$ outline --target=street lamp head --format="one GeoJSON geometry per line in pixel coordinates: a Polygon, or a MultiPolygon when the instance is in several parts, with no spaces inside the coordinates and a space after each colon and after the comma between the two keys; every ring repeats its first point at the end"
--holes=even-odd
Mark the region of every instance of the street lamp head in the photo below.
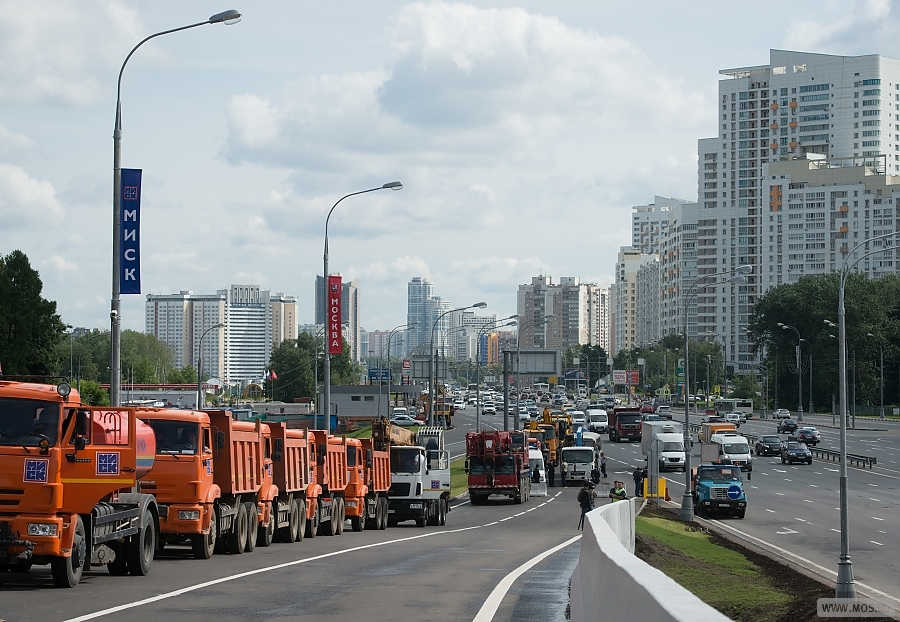
{"type": "Polygon", "coordinates": [[[486,302],[479,302],[472,305],[471,304],[471,308],[476,308],[483,309],[487,307],[488,306],[486,302]]]}
{"type": "Polygon", "coordinates": [[[237,10],[231,9],[214,15],[209,18],[208,23],[212,24],[219,23],[224,23],[227,25],[231,25],[239,23],[242,16],[237,10]]]}
{"type": "Polygon", "coordinates": [[[737,274],[748,274],[753,272],[753,266],[745,264],[737,267],[734,271],[737,274]]]}
{"type": "Polygon", "coordinates": [[[391,189],[395,191],[401,190],[403,188],[403,184],[399,181],[390,182],[386,183],[382,186],[382,189],[391,189]]]}
{"type": "Polygon", "coordinates": [[[871,337],[875,337],[875,335],[871,333],[867,333],[866,336],[871,337]]]}
{"type": "Polygon", "coordinates": [[[225,324],[223,323],[218,323],[211,328],[221,328],[225,326],[225,324]]]}
{"type": "Polygon", "coordinates": [[[747,280],[745,276],[741,275],[736,275],[731,277],[725,282],[734,284],[735,283],[745,283],[747,280]]]}

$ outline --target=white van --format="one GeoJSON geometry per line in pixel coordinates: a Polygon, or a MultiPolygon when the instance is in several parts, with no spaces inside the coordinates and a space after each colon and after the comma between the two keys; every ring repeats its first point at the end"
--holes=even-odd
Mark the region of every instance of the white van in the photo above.
{"type": "Polygon", "coordinates": [[[719,462],[726,464],[732,464],[740,467],[742,471],[752,472],[752,457],[749,443],[746,438],[735,433],[726,432],[719,434],[713,434],[710,439],[710,442],[718,446],[719,462]]]}
{"type": "Polygon", "coordinates": [[[588,424],[590,431],[603,434],[608,432],[608,415],[605,410],[591,408],[588,412],[588,424]]]}
{"type": "Polygon", "coordinates": [[[566,483],[575,482],[583,483],[590,480],[590,474],[595,465],[595,456],[599,456],[599,452],[595,453],[595,448],[584,446],[582,447],[564,447],[561,451],[561,462],[567,463],[566,483]]]}
{"type": "Polygon", "coordinates": [[[547,477],[543,455],[541,451],[537,449],[529,449],[529,467],[531,475],[531,496],[547,496],[548,492],[547,487],[547,477]],[[536,467],[538,471],[538,478],[534,476],[536,467]]]}

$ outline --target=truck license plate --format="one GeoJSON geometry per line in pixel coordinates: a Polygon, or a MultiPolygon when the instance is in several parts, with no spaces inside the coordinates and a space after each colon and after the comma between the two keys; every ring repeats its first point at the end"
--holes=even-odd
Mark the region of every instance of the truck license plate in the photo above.
{"type": "Polygon", "coordinates": [[[718,506],[721,507],[729,507],[731,506],[727,503],[719,503],[718,506]]]}

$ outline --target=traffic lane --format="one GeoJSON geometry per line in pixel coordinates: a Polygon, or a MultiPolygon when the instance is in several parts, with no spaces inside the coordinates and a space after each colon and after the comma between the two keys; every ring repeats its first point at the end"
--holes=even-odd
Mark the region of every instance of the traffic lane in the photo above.
{"type": "MultiPolygon", "coordinates": [[[[745,481],[749,502],[746,518],[742,520],[725,519],[734,527],[828,568],[833,567],[839,548],[839,519],[836,469],[833,463],[814,461],[812,467],[807,465],[781,466],[780,459],[756,458],[751,481],[745,481]]],[[[897,531],[888,517],[896,514],[900,501],[896,485],[900,480],[866,470],[851,468],[849,472],[851,550],[858,579],[888,593],[896,593],[897,560],[898,556],[897,531]]],[[[604,443],[604,450],[613,463],[610,474],[626,481],[628,492],[632,492],[631,476],[634,466],[645,464],[638,444],[604,443]]],[[[663,474],[672,490],[670,496],[679,504],[684,491],[685,475],[676,472],[663,474]]],[[[695,444],[691,464],[699,463],[699,446],[695,444]]]]}
{"type": "MultiPolygon", "coordinates": [[[[554,512],[565,512],[573,516],[562,534],[573,534],[578,512],[573,493],[549,503],[543,498],[534,498],[524,505],[514,505],[499,499],[477,508],[465,505],[456,508],[448,515],[448,527],[419,529],[408,523],[383,531],[354,533],[348,530],[342,536],[309,538],[294,544],[277,544],[242,555],[215,555],[212,560],[200,561],[191,559],[186,548],[179,556],[168,548],[166,557],[156,560],[148,577],[113,577],[103,570],[86,573],[80,585],[71,591],[53,589],[48,567],[36,567],[26,575],[2,574],[3,587],[0,593],[0,614],[7,619],[48,622],[55,620],[64,620],[167,593],[187,587],[285,563],[297,563],[286,568],[212,586],[208,590],[240,593],[247,582],[266,582],[274,574],[282,573],[307,577],[309,564],[351,566],[361,553],[356,547],[373,545],[363,554],[381,558],[384,565],[401,563],[406,558],[397,558],[397,551],[406,547],[405,539],[416,538],[416,542],[442,538],[442,547],[452,542],[461,528],[484,534],[495,529],[497,525],[525,529],[522,518],[527,516],[532,524],[535,516],[541,516],[540,520],[555,524],[554,512]],[[303,560],[346,551],[321,562],[303,560]],[[45,596],[45,590],[53,590],[51,599],[45,596]],[[488,528],[482,527],[486,522],[495,523],[488,528]],[[566,510],[556,508],[567,504],[566,510]]],[[[199,590],[177,598],[187,600],[178,606],[189,613],[199,590]]],[[[169,598],[154,605],[157,613],[170,606],[169,598]]],[[[303,606],[313,606],[314,594],[303,601],[303,606]]],[[[143,608],[128,610],[129,619],[143,608]]],[[[469,546],[464,538],[461,547],[469,546]]]]}

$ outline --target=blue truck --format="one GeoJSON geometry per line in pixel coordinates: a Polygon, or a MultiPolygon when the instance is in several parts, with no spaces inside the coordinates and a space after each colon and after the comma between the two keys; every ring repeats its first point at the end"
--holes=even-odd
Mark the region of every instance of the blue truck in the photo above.
{"type": "Polygon", "coordinates": [[[693,477],[694,487],[693,501],[695,514],[702,518],[726,514],[735,516],[741,519],[745,517],[747,505],[747,498],[742,483],[740,467],[735,465],[707,463],[701,463],[694,471],[693,477]]]}

